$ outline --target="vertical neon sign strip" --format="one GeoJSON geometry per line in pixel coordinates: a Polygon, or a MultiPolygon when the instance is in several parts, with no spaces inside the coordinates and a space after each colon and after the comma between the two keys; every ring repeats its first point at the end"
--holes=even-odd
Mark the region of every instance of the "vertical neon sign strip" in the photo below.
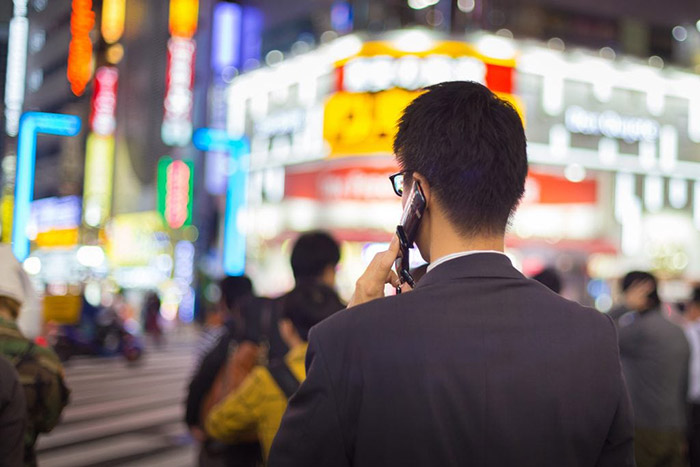
{"type": "Polygon", "coordinates": [[[199,9],[199,0],[170,0],[169,17],[169,29],[172,36],[191,39],[196,32],[197,28],[199,9]]]}
{"type": "Polygon", "coordinates": [[[212,68],[216,71],[220,72],[228,67],[240,67],[241,26],[242,22],[242,9],[240,5],[232,3],[222,3],[218,4],[215,8],[213,19],[212,36],[212,53],[211,58],[212,68]]]}
{"type": "Polygon", "coordinates": [[[27,112],[21,117],[19,127],[17,159],[15,196],[14,205],[14,216],[12,238],[12,249],[15,256],[19,261],[23,261],[28,257],[30,246],[26,231],[30,213],[30,207],[33,195],[34,185],[36,147],[37,134],[49,134],[61,136],[74,136],[79,133],[81,125],[81,119],[77,116],[36,112],[27,112]]]}
{"type": "Polygon", "coordinates": [[[125,6],[126,0],[104,0],[102,10],[101,32],[104,39],[107,44],[112,44],[117,42],[122,36],[124,31],[125,15],[125,6]]]}
{"type": "Polygon", "coordinates": [[[230,139],[225,130],[219,130],[203,128],[196,131],[193,136],[193,143],[197,149],[204,151],[216,150],[229,152],[228,168],[229,168],[224,226],[223,268],[226,275],[237,276],[244,274],[245,270],[246,237],[239,220],[247,203],[247,191],[249,160],[249,146],[246,139],[230,139]]]}

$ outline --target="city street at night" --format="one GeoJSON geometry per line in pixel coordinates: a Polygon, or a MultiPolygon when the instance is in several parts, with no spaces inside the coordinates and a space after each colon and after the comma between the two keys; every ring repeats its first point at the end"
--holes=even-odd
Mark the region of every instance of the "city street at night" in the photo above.
{"type": "Polygon", "coordinates": [[[0,467],[700,467],[700,0],[0,0],[0,467]]]}

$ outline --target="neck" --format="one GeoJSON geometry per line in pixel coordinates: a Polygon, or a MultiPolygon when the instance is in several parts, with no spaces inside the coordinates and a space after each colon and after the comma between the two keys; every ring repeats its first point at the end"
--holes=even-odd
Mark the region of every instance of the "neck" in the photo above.
{"type": "Polygon", "coordinates": [[[436,225],[434,230],[431,234],[431,239],[429,245],[429,256],[431,262],[448,255],[461,252],[489,250],[503,252],[505,247],[503,235],[497,235],[493,236],[481,235],[466,237],[455,231],[455,229],[445,223],[439,223],[443,225],[436,225]]]}

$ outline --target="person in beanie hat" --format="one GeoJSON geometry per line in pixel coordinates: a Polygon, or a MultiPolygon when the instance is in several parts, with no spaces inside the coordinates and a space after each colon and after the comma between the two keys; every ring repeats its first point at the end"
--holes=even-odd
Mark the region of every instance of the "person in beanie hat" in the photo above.
{"type": "Polygon", "coordinates": [[[16,324],[22,305],[26,299],[31,286],[27,277],[19,262],[15,259],[8,245],[0,245],[0,355],[8,359],[15,367],[23,385],[27,408],[27,416],[24,440],[24,461],[26,466],[36,466],[35,444],[39,434],[49,432],[57,425],[62,411],[67,404],[69,392],[64,383],[62,366],[58,357],[53,350],[38,346],[23,335],[16,324]]]}

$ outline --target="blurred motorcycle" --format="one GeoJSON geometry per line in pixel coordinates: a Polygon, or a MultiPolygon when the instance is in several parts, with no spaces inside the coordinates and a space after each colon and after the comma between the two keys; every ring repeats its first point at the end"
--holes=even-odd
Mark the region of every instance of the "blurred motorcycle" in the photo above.
{"type": "Polygon", "coordinates": [[[59,325],[49,332],[48,341],[52,346],[59,357],[64,362],[75,356],[81,355],[92,356],[114,356],[121,355],[130,363],[138,361],[143,353],[144,347],[142,339],[134,332],[129,330],[113,310],[108,308],[99,310],[94,321],[87,326],[84,322],[79,325],[59,325]]]}

